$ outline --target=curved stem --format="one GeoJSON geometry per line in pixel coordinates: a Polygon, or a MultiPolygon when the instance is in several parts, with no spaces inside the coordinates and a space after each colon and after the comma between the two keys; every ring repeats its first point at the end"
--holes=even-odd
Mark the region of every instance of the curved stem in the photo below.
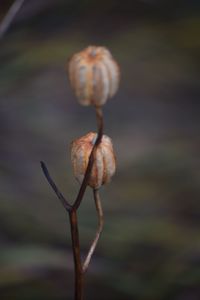
{"type": "Polygon", "coordinates": [[[77,210],[79,207],[83,198],[85,191],[87,187],[91,172],[94,160],[96,150],[101,141],[103,134],[103,117],[102,108],[100,107],[95,107],[96,111],[97,123],[98,129],[98,133],[97,138],[90,155],[88,164],[83,181],[80,188],[76,199],[73,205],[73,208],[71,209],[77,210]]]}
{"type": "Polygon", "coordinates": [[[98,216],[98,229],[97,229],[95,237],[91,245],[85,260],[83,264],[83,272],[86,272],[88,268],[91,258],[94,252],[101,234],[101,233],[103,229],[104,220],[103,211],[101,203],[100,195],[98,190],[94,189],[93,191],[96,208],[96,209],[98,216]]]}

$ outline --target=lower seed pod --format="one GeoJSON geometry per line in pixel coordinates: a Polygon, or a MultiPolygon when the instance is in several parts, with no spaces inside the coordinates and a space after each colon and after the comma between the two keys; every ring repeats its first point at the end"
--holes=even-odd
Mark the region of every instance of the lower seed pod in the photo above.
{"type": "MultiPolygon", "coordinates": [[[[116,168],[116,161],[114,153],[111,139],[107,136],[103,135],[101,142],[98,146],[97,151],[96,149],[95,157],[90,177],[88,185],[93,188],[98,188],[102,185],[108,183],[115,172],[116,168]]],[[[96,133],[91,132],[86,135],[72,142],[71,151],[71,157],[74,173],[77,180],[82,183],[87,167],[90,155],[93,147],[95,143],[97,137],[96,133]]]]}

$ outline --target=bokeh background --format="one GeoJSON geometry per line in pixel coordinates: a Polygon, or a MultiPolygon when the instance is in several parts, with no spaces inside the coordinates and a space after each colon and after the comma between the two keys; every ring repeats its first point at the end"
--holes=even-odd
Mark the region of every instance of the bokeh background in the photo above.
{"type": "MultiPolygon", "coordinates": [[[[6,34],[0,41],[0,235],[0,300],[56,300],[73,299],[73,267],[68,216],[46,182],[40,168],[40,159],[46,162],[53,177],[65,195],[73,201],[79,187],[73,176],[70,158],[70,141],[96,129],[94,109],[79,106],[70,88],[66,73],[66,64],[71,55],[89,45],[103,45],[109,48],[121,67],[121,81],[119,93],[104,106],[105,132],[112,137],[117,155],[118,171],[111,184],[101,190],[105,215],[105,228],[86,278],[85,300],[111,299],[118,300],[200,300],[200,294],[200,121],[200,63],[200,4],[198,0],[131,0],[101,0],[97,1],[83,0],[26,0],[6,34]]],[[[82,253],[85,255],[96,228],[96,215],[91,191],[88,190],[80,209],[79,215],[82,253]]],[[[0,0],[0,15],[1,21],[13,1],[0,0]]]]}

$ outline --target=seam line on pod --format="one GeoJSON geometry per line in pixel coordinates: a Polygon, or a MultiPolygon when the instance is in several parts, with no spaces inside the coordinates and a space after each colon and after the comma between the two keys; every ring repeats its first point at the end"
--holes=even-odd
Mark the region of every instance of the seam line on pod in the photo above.
{"type": "Polygon", "coordinates": [[[91,100],[92,92],[92,71],[91,64],[88,64],[86,76],[87,76],[86,87],[86,97],[88,102],[90,103],[92,99],[91,100]]]}
{"type": "Polygon", "coordinates": [[[77,88],[78,94],[78,98],[81,103],[81,104],[85,105],[89,105],[88,97],[86,95],[86,80],[87,68],[83,63],[78,69],[78,75],[76,76],[79,76],[78,85],[78,90],[77,88]]]}
{"type": "Polygon", "coordinates": [[[104,95],[103,100],[104,98],[103,105],[106,102],[109,97],[109,78],[108,73],[104,64],[103,65],[103,61],[100,62],[100,63],[102,66],[101,71],[102,69],[103,88],[104,86],[103,92],[104,90],[104,95]]]}
{"type": "Polygon", "coordinates": [[[119,71],[117,63],[111,58],[109,60],[107,57],[103,60],[102,64],[103,62],[106,66],[106,68],[110,75],[110,84],[109,97],[111,98],[116,92],[118,88],[119,82],[119,71]]]}

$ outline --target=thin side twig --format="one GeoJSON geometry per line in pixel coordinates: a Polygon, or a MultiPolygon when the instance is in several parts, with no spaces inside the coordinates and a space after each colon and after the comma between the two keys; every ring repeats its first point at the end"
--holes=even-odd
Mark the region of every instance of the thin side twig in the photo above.
{"type": "Polygon", "coordinates": [[[96,189],[94,189],[93,192],[95,203],[97,213],[98,217],[98,226],[95,237],[91,245],[85,260],[83,264],[83,272],[86,272],[90,263],[91,259],[96,247],[102,231],[103,230],[104,220],[103,210],[102,208],[101,201],[99,193],[100,192],[96,189]]]}
{"type": "Polygon", "coordinates": [[[68,212],[70,211],[72,207],[62,194],[59,190],[57,186],[51,177],[47,168],[44,162],[41,161],[40,164],[41,162],[41,167],[45,176],[47,180],[50,185],[61,202],[64,207],[68,212]]]}
{"type": "Polygon", "coordinates": [[[18,11],[19,11],[23,4],[25,0],[17,0],[13,2],[13,3],[9,9],[6,15],[3,19],[1,23],[0,24],[0,40],[4,36],[6,32],[9,28],[15,17],[18,11]]]}

